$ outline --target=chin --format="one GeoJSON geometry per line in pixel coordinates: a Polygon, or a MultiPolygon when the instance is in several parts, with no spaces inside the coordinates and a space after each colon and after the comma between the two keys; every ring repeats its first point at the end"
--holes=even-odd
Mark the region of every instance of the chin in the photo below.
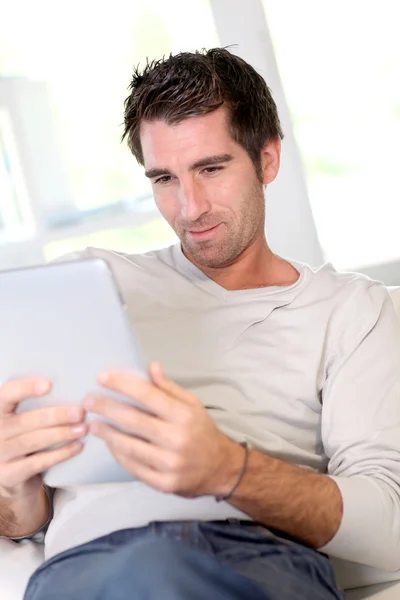
{"type": "Polygon", "coordinates": [[[185,249],[185,253],[189,259],[193,260],[201,267],[214,268],[218,268],[226,266],[230,261],[230,257],[223,254],[216,248],[209,247],[209,249],[202,250],[189,248],[185,249]]]}
{"type": "Polygon", "coordinates": [[[194,257],[194,260],[195,258],[197,264],[201,267],[212,268],[216,268],[223,267],[226,263],[225,261],[221,261],[221,259],[216,257],[194,257]]]}

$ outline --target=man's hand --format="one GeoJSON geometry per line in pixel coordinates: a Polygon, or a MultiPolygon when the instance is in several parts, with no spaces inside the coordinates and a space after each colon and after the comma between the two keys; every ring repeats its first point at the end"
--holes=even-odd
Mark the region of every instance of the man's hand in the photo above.
{"type": "Polygon", "coordinates": [[[244,449],[232,441],[218,429],[197,397],[164,377],[159,363],[152,363],[149,368],[151,382],[125,372],[113,372],[101,374],[98,380],[102,385],[133,399],[150,413],[144,412],[128,404],[121,403],[104,396],[87,396],[83,402],[84,409],[105,417],[128,432],[124,433],[101,421],[94,421],[90,428],[91,433],[103,439],[119,463],[132,475],[155,489],[188,497],[207,495],[225,495],[235,484],[243,463],[244,449]]]}
{"type": "Polygon", "coordinates": [[[44,380],[30,380],[9,381],[0,386],[0,499],[13,500],[37,494],[42,485],[41,474],[50,467],[73,456],[81,451],[83,445],[77,440],[87,434],[87,426],[83,423],[84,412],[81,406],[68,406],[37,409],[16,415],[14,411],[18,404],[25,399],[46,395],[51,390],[51,382],[44,380]],[[65,444],[58,448],[47,451],[47,448],[60,443],[65,444]]]}

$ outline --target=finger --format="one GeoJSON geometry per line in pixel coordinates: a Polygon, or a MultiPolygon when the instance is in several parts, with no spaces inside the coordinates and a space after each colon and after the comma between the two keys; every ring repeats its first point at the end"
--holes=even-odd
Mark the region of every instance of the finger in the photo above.
{"type": "Polygon", "coordinates": [[[85,410],[80,406],[59,406],[57,407],[52,407],[36,409],[16,415],[8,416],[0,420],[0,439],[6,440],[32,431],[64,425],[78,423],[82,422],[85,416],[85,410]]]}
{"type": "Polygon", "coordinates": [[[31,379],[11,380],[4,383],[0,388],[0,414],[7,414],[12,413],[20,402],[31,397],[39,397],[48,394],[52,385],[49,380],[35,378],[37,379],[31,379]]]}
{"type": "Polygon", "coordinates": [[[133,459],[110,448],[111,452],[119,464],[129,473],[135,478],[146,484],[153,489],[167,493],[170,493],[174,491],[174,487],[175,477],[169,472],[160,471],[147,465],[142,462],[133,460],[133,459]]]}
{"type": "Polygon", "coordinates": [[[143,408],[156,415],[166,420],[170,420],[171,414],[174,410],[179,400],[171,397],[148,381],[140,377],[127,372],[107,372],[99,375],[99,381],[103,386],[118,392],[137,401],[143,408]]]}
{"type": "Polygon", "coordinates": [[[174,430],[171,425],[155,416],[144,412],[128,404],[102,396],[96,395],[89,395],[83,401],[83,405],[86,410],[102,416],[131,433],[131,434],[139,436],[158,445],[169,447],[173,447],[173,436],[174,430]]]}
{"type": "Polygon", "coordinates": [[[193,403],[193,401],[197,401],[197,399],[194,395],[183,388],[174,382],[168,379],[164,376],[161,364],[157,362],[152,362],[149,366],[149,373],[152,380],[155,385],[173,397],[185,402],[189,403],[193,403]]]}
{"type": "Polygon", "coordinates": [[[45,450],[57,444],[63,444],[83,437],[88,431],[88,425],[83,424],[72,426],[68,426],[52,428],[30,432],[30,433],[18,436],[4,442],[0,446],[0,461],[4,463],[38,452],[45,450]]]}
{"type": "Polygon", "coordinates": [[[164,471],[170,471],[178,466],[178,461],[174,453],[143,440],[117,430],[111,426],[99,421],[94,421],[90,427],[90,432],[94,435],[104,440],[111,451],[116,454],[125,456],[135,462],[142,463],[154,469],[164,471]]]}
{"type": "Polygon", "coordinates": [[[37,453],[25,458],[1,466],[2,473],[2,479],[7,482],[7,486],[14,487],[36,475],[41,474],[49,469],[53,466],[70,458],[80,453],[83,447],[82,442],[76,440],[56,449],[37,453]]]}

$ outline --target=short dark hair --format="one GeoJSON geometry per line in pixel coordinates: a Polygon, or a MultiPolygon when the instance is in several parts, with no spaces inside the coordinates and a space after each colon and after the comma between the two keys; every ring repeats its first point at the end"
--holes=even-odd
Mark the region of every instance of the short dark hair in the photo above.
{"type": "Polygon", "coordinates": [[[129,87],[130,95],[125,99],[124,124],[124,131],[122,139],[127,138],[129,147],[139,163],[143,165],[144,161],[140,140],[140,125],[142,121],[164,120],[168,124],[176,124],[190,117],[204,115],[224,105],[228,108],[230,120],[229,129],[231,137],[247,151],[259,176],[261,169],[261,149],[268,142],[283,136],[276,105],[270,90],[261,75],[247,62],[222,47],[190,53],[184,52],[147,63],[142,71],[136,67],[129,87]]]}

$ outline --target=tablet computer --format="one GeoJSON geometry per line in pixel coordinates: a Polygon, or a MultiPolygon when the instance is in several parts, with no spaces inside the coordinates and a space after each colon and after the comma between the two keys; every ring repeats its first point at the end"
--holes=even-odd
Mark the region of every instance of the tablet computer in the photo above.
{"type": "MultiPolygon", "coordinates": [[[[108,395],[125,402],[135,402],[101,387],[96,380],[98,373],[106,369],[131,370],[146,377],[145,367],[141,359],[138,345],[124,309],[124,303],[108,264],[102,259],[94,258],[0,272],[0,382],[12,379],[30,377],[43,377],[53,382],[52,392],[42,398],[31,398],[19,403],[18,412],[46,406],[79,404],[87,393],[99,393],[108,395]]],[[[129,481],[133,478],[116,461],[103,441],[89,434],[84,441],[84,449],[80,454],[49,469],[44,475],[44,482],[51,487],[60,487],[72,485],[129,481]]],[[[100,416],[87,413],[88,422],[100,416]]]]}

